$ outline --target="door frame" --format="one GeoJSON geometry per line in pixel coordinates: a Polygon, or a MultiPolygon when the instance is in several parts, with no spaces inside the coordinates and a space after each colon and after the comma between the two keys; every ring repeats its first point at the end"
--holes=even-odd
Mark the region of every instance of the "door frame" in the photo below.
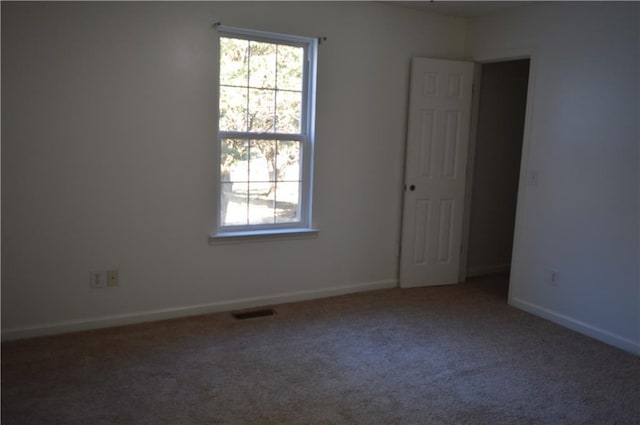
{"type": "Polygon", "coordinates": [[[465,282],[467,275],[470,211],[471,194],[473,183],[473,169],[475,161],[479,107],[481,71],[481,65],[492,63],[524,59],[530,59],[526,104],[518,187],[512,254],[509,280],[508,303],[512,305],[512,288],[518,285],[518,273],[520,260],[520,240],[522,224],[525,222],[526,212],[523,207],[528,185],[528,176],[536,175],[535,165],[530,164],[529,157],[532,141],[532,129],[536,75],[538,56],[537,46],[527,46],[518,48],[505,48],[476,55],[470,59],[477,64],[474,76],[474,97],[472,101],[471,120],[467,166],[467,176],[463,218],[462,248],[459,273],[459,282],[465,282]]]}

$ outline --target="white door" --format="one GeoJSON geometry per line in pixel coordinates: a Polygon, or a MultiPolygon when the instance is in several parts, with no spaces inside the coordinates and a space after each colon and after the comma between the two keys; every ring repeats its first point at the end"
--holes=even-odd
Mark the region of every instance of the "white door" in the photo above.
{"type": "Polygon", "coordinates": [[[450,284],[458,282],[465,188],[465,179],[469,134],[473,73],[474,65],[470,62],[415,58],[412,61],[406,159],[406,170],[399,282],[401,287],[450,284]]]}

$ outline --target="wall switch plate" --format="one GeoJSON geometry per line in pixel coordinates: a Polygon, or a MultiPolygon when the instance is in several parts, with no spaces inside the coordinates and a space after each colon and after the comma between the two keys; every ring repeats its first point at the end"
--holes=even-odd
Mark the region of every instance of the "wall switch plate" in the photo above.
{"type": "Polygon", "coordinates": [[[559,285],[559,275],[557,271],[555,270],[551,270],[549,273],[549,283],[551,286],[558,287],[559,285]]]}
{"type": "Polygon", "coordinates": [[[527,173],[527,177],[526,184],[529,186],[537,186],[538,182],[538,172],[535,170],[529,170],[527,173]]]}
{"type": "Polygon", "coordinates": [[[103,270],[90,270],[90,288],[94,289],[98,289],[105,288],[107,284],[107,272],[103,270]]]}
{"type": "Polygon", "coordinates": [[[119,286],[119,270],[117,269],[111,269],[113,270],[109,270],[106,272],[107,276],[107,286],[111,287],[115,287],[119,286]]]}

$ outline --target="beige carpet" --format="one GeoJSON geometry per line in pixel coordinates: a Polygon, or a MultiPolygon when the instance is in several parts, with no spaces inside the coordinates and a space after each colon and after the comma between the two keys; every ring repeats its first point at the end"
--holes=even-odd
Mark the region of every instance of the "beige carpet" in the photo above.
{"type": "Polygon", "coordinates": [[[507,306],[503,280],[485,279],[471,284],[406,290],[392,289],[278,306],[276,316],[238,321],[227,313],[2,344],[2,424],[82,424],[208,424],[367,424],[640,424],[640,358],[507,306]]]}

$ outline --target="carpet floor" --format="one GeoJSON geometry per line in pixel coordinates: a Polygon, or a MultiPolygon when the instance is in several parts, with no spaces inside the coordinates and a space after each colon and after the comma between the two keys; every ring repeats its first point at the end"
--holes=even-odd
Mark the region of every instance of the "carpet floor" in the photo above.
{"type": "Polygon", "coordinates": [[[484,278],[471,283],[442,287],[383,290],[275,306],[276,316],[237,320],[227,312],[160,322],[2,343],[1,416],[3,425],[202,424],[256,425],[323,424],[492,424],[640,424],[640,358],[506,305],[505,278],[484,278]]]}

